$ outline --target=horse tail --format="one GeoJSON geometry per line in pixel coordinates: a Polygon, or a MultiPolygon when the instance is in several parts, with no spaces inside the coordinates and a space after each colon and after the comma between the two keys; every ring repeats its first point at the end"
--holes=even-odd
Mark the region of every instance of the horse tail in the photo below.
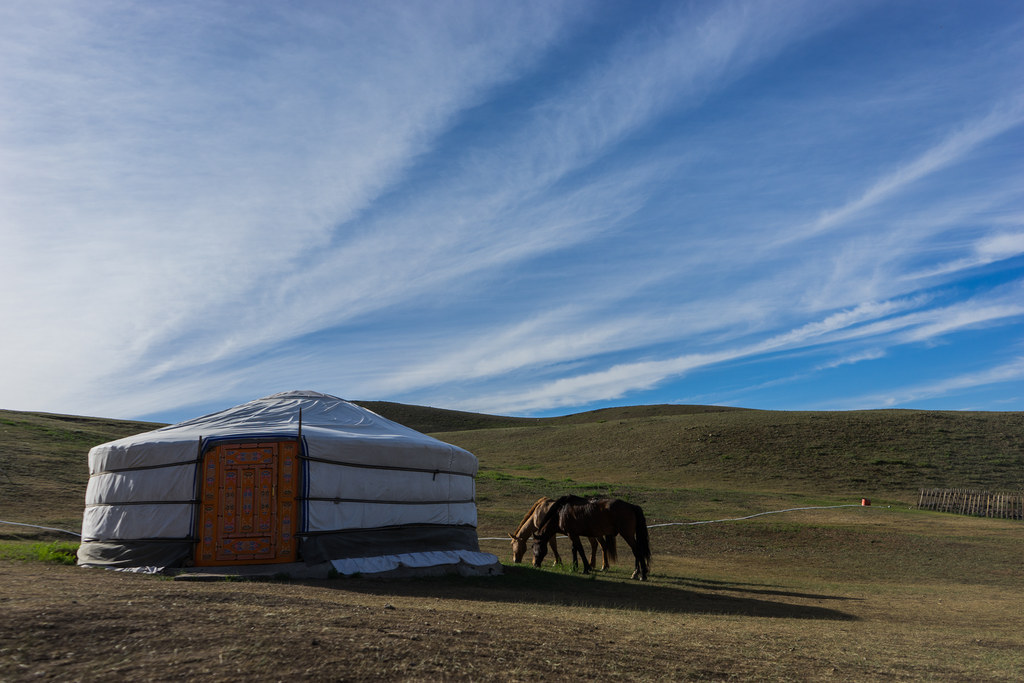
{"type": "Polygon", "coordinates": [[[605,536],[605,548],[610,562],[614,562],[617,561],[616,539],[617,536],[616,532],[605,536]]]}
{"type": "Polygon", "coordinates": [[[633,505],[636,521],[635,535],[637,555],[643,559],[649,568],[651,561],[651,553],[648,530],[644,513],[641,507],[633,505]]]}

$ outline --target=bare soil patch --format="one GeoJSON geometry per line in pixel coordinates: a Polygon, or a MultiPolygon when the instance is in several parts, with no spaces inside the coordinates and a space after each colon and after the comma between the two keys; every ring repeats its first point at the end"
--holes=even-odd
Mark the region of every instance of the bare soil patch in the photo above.
{"type": "Polygon", "coordinates": [[[743,564],[753,556],[716,558],[655,557],[657,571],[649,583],[630,582],[625,567],[590,579],[561,570],[511,566],[504,577],[471,579],[457,577],[384,582],[363,579],[263,582],[182,582],[159,577],[0,559],[0,680],[165,680],[185,678],[209,680],[575,680],[579,678],[637,680],[823,680],[1014,680],[1024,664],[1019,588],[927,582],[831,582],[828,576],[785,578],[794,565],[743,564]]]}
{"type": "Polygon", "coordinates": [[[728,653],[702,656],[663,644],[643,626],[652,614],[668,615],[682,620],[689,614],[843,621],[856,619],[842,610],[812,603],[843,602],[828,596],[708,583],[645,585],[627,583],[620,577],[595,579],[512,567],[505,578],[472,580],[457,578],[386,582],[359,579],[292,582],[181,582],[159,577],[4,561],[0,606],[0,673],[5,678],[49,677],[74,680],[199,677],[210,680],[295,678],[362,680],[387,678],[456,679],[531,679],[541,675],[559,678],[579,677],[672,678],[700,673],[723,675],[745,668],[728,653]],[[611,612],[603,619],[593,612],[611,612]]]}

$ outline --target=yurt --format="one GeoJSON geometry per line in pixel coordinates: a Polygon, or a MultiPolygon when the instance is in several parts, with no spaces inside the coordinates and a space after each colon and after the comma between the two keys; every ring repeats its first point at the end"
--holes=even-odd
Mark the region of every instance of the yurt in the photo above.
{"type": "Polygon", "coordinates": [[[287,392],[256,400],[213,414],[97,446],[89,451],[89,477],[78,562],[80,566],[155,570],[182,567],[208,568],[212,571],[262,565],[277,565],[290,570],[305,568],[301,575],[435,573],[454,571],[467,575],[501,573],[497,556],[480,552],[476,533],[475,476],[478,464],[474,454],[415,431],[337,397],[313,392],[287,392]]]}

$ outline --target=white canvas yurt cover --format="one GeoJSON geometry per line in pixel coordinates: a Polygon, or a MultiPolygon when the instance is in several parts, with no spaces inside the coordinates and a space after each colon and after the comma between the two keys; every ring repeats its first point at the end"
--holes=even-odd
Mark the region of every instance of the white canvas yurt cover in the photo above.
{"type": "Polygon", "coordinates": [[[474,454],[415,431],[337,397],[311,392],[286,392],[167,427],[96,446],[89,451],[89,477],[78,562],[82,566],[162,568],[299,563],[332,567],[342,574],[374,574],[402,568],[455,567],[480,569],[479,573],[499,572],[497,556],[479,552],[476,529],[475,476],[478,464],[474,454]]]}

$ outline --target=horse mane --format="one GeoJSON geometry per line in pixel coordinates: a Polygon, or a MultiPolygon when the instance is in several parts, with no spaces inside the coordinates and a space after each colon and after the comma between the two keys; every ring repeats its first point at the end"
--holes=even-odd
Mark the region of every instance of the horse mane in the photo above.
{"type": "MultiPolygon", "coordinates": [[[[573,494],[569,494],[561,497],[554,502],[536,527],[535,534],[539,534],[554,519],[558,516],[562,508],[568,505],[584,505],[591,506],[612,501],[612,498],[605,496],[592,496],[587,498],[583,498],[573,494]]],[[[533,507],[520,524],[520,531],[523,525],[532,514],[538,505],[546,499],[541,499],[533,507]]]]}
{"type": "Polygon", "coordinates": [[[540,532],[548,526],[552,519],[556,518],[560,511],[565,505],[583,500],[577,496],[571,495],[567,495],[561,497],[555,501],[537,526],[536,534],[540,532]]]}
{"type": "Polygon", "coordinates": [[[536,501],[522,519],[517,528],[514,535],[518,537],[527,523],[532,517],[538,507],[539,507],[551,499],[543,497],[536,501]]]}

